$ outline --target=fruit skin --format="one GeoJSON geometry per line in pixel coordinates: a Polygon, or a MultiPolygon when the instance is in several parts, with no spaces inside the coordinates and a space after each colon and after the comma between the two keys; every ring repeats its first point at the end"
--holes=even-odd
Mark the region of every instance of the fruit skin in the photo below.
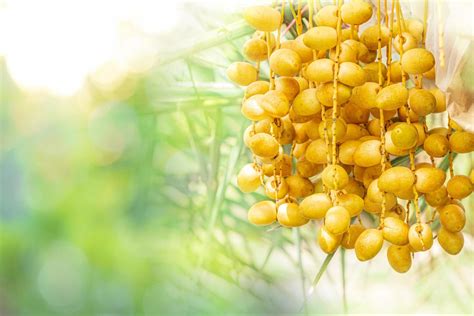
{"type": "Polygon", "coordinates": [[[469,132],[463,131],[456,131],[450,136],[449,141],[451,151],[455,152],[456,153],[468,153],[474,151],[474,134],[469,132]]]}
{"type": "Polygon", "coordinates": [[[317,98],[316,93],[316,88],[311,88],[303,91],[299,93],[296,97],[293,102],[293,109],[296,114],[303,116],[308,116],[320,113],[321,111],[321,106],[317,98]]]}
{"type": "Polygon", "coordinates": [[[251,206],[248,212],[248,218],[249,222],[255,225],[260,226],[269,225],[275,222],[277,218],[276,206],[274,202],[270,201],[260,201],[251,206]]]}
{"type": "Polygon", "coordinates": [[[436,104],[435,113],[440,113],[446,111],[446,97],[442,91],[439,89],[437,88],[433,88],[429,90],[434,96],[436,100],[436,104]]]}
{"type": "Polygon", "coordinates": [[[305,154],[306,159],[312,163],[321,164],[327,163],[327,148],[325,142],[325,140],[320,138],[310,142],[306,149],[305,154]]]}
{"type": "Polygon", "coordinates": [[[347,231],[349,227],[351,218],[348,210],[341,206],[332,206],[327,212],[325,216],[324,224],[328,232],[334,235],[339,235],[347,231]]]}
{"type": "Polygon", "coordinates": [[[269,32],[275,31],[280,25],[280,20],[281,16],[279,11],[273,8],[266,6],[252,6],[245,9],[243,13],[244,18],[251,26],[260,31],[269,32]]]}
{"type": "Polygon", "coordinates": [[[314,18],[316,25],[321,26],[326,26],[335,29],[337,25],[337,11],[338,9],[336,5],[325,5],[319,10],[318,11],[314,17],[314,18]]]}
{"type": "Polygon", "coordinates": [[[341,246],[346,249],[354,249],[356,241],[362,232],[365,231],[365,227],[359,224],[353,224],[351,225],[350,225],[348,230],[344,233],[342,237],[341,246]]]}
{"type": "Polygon", "coordinates": [[[283,203],[278,208],[277,217],[278,221],[282,226],[289,227],[296,227],[301,226],[305,224],[309,221],[308,219],[303,217],[300,213],[298,204],[294,203],[283,203]]]}
{"type": "Polygon", "coordinates": [[[441,186],[440,188],[432,192],[426,193],[425,194],[425,200],[427,204],[433,207],[439,207],[444,205],[449,201],[448,192],[445,186],[441,186]]]}
{"type": "Polygon", "coordinates": [[[343,235],[334,235],[328,232],[324,225],[322,225],[318,233],[318,237],[317,239],[320,247],[325,253],[330,254],[334,253],[336,251],[340,244],[343,237],[343,235]]]}
{"type": "Polygon", "coordinates": [[[344,188],[347,184],[349,180],[348,174],[344,168],[339,165],[328,165],[324,170],[322,174],[322,180],[324,185],[328,188],[334,190],[340,190],[344,188]]]}
{"type": "Polygon", "coordinates": [[[395,245],[404,245],[408,244],[408,233],[409,227],[405,222],[400,219],[392,217],[386,217],[384,221],[383,233],[384,239],[390,242],[395,245]]]}
{"type": "Polygon", "coordinates": [[[352,90],[352,94],[350,100],[351,102],[359,107],[366,109],[370,109],[376,107],[376,99],[377,95],[381,88],[378,83],[372,82],[367,82],[362,85],[357,87],[352,90]]]}
{"type": "Polygon", "coordinates": [[[303,39],[304,35],[300,35],[294,40],[288,40],[284,42],[282,42],[280,48],[287,48],[292,50],[299,54],[301,58],[302,63],[306,63],[312,61],[313,57],[313,53],[311,49],[305,45],[304,44],[303,39]]]}
{"type": "Polygon", "coordinates": [[[383,245],[383,234],[381,230],[375,229],[367,229],[360,234],[355,243],[355,252],[358,260],[362,261],[366,261],[371,259],[376,256],[381,249],[383,245]]]}
{"type": "Polygon", "coordinates": [[[271,70],[275,72],[277,75],[284,76],[292,76],[297,74],[301,68],[301,57],[297,53],[290,49],[282,48],[274,51],[271,55],[269,61],[270,66],[271,70]]]}
{"type": "Polygon", "coordinates": [[[325,58],[321,58],[323,59],[318,59],[310,63],[306,69],[305,76],[308,80],[313,81],[319,83],[331,82],[334,77],[334,63],[331,59],[325,58]]]}
{"type": "Polygon", "coordinates": [[[278,155],[280,146],[276,139],[271,135],[264,133],[258,133],[250,137],[249,142],[249,147],[255,155],[268,158],[274,157],[278,155]]]}
{"type": "Polygon", "coordinates": [[[440,134],[431,134],[426,138],[424,142],[423,147],[427,154],[433,157],[443,157],[448,153],[449,149],[449,143],[448,139],[444,136],[440,134]]]}
{"type": "Polygon", "coordinates": [[[343,4],[341,8],[341,15],[343,22],[349,24],[354,25],[358,25],[362,24],[366,22],[371,18],[372,14],[372,8],[370,4],[364,1],[351,1],[351,2],[343,4]]]}
{"type": "Polygon", "coordinates": [[[384,171],[378,180],[378,187],[383,191],[387,192],[396,193],[412,187],[415,182],[415,178],[413,172],[409,168],[401,166],[395,166],[384,171]]]}
{"type": "Polygon", "coordinates": [[[412,263],[411,253],[408,245],[399,246],[397,245],[390,245],[387,250],[387,258],[391,267],[398,273],[404,273],[408,271],[411,267],[412,263]]]}
{"type": "Polygon", "coordinates": [[[474,186],[469,177],[462,175],[456,175],[449,180],[447,184],[447,191],[449,195],[450,196],[455,199],[462,199],[468,196],[472,193],[474,186]]]}
{"type": "Polygon", "coordinates": [[[353,87],[363,85],[366,81],[366,74],[362,68],[362,67],[357,64],[353,62],[341,62],[338,75],[338,80],[344,84],[348,85],[353,87]]]}
{"type": "Polygon", "coordinates": [[[406,51],[403,55],[401,59],[401,64],[404,71],[409,74],[422,74],[430,70],[435,64],[435,60],[433,54],[429,51],[423,48],[413,48],[413,49],[406,51]]]}
{"type": "MultiPolygon", "coordinates": [[[[318,85],[316,89],[317,93],[317,97],[320,103],[326,106],[333,106],[333,92],[334,90],[332,81],[318,85]]],[[[346,85],[339,83],[337,86],[337,98],[336,100],[338,105],[341,105],[347,102],[350,98],[352,89],[346,85]]]]}
{"type": "Polygon", "coordinates": [[[337,34],[335,29],[331,27],[325,26],[318,26],[310,29],[306,32],[303,38],[303,41],[305,45],[315,50],[319,50],[321,51],[330,49],[336,46],[337,42],[337,34]]]}
{"type": "Polygon", "coordinates": [[[313,193],[314,188],[312,182],[306,178],[296,175],[291,175],[285,179],[288,186],[288,194],[294,198],[298,198],[305,197],[313,193]]]}
{"type": "Polygon", "coordinates": [[[293,77],[279,77],[275,79],[275,90],[282,92],[286,97],[289,101],[293,101],[295,98],[300,92],[300,86],[297,80],[293,77]]]}
{"type": "Polygon", "coordinates": [[[435,191],[441,187],[445,183],[446,175],[443,170],[433,167],[423,167],[415,170],[416,180],[415,186],[417,191],[423,193],[427,193],[435,191]]]}
{"type": "MultiPolygon", "coordinates": [[[[376,25],[372,25],[365,29],[362,33],[360,37],[360,41],[367,46],[368,49],[373,51],[377,50],[378,46],[378,26],[376,25]]],[[[381,28],[381,46],[382,48],[386,46],[388,42],[389,36],[389,30],[387,27],[383,26],[381,28]]]]}
{"type": "Polygon", "coordinates": [[[425,251],[430,249],[433,243],[433,238],[432,231],[429,225],[422,223],[419,224],[415,223],[410,227],[408,235],[409,243],[413,251],[425,251]]]}
{"type": "Polygon", "coordinates": [[[278,176],[278,187],[274,176],[272,176],[266,180],[264,188],[266,196],[271,199],[281,199],[287,195],[288,191],[288,186],[285,179],[280,179],[278,176]]]}
{"type": "MultiPolygon", "coordinates": [[[[403,51],[405,52],[411,49],[416,48],[417,44],[416,38],[411,34],[407,32],[404,32],[401,34],[402,38],[402,43],[403,51]]],[[[399,54],[400,52],[400,35],[397,35],[393,41],[393,45],[395,49],[399,54]]]]}
{"type": "Polygon", "coordinates": [[[438,209],[440,222],[443,227],[449,231],[454,232],[459,232],[464,228],[466,221],[465,213],[463,209],[459,206],[455,204],[448,204],[438,209]]]}
{"type": "Polygon", "coordinates": [[[382,157],[380,151],[381,142],[378,140],[368,140],[359,145],[359,147],[355,150],[353,158],[354,158],[354,163],[359,166],[364,167],[369,167],[374,166],[380,163],[382,157]]]}
{"type": "Polygon", "coordinates": [[[247,193],[254,192],[260,185],[260,174],[253,163],[249,163],[242,167],[237,176],[237,183],[239,188],[242,192],[247,193]]]}
{"type": "Polygon", "coordinates": [[[391,132],[390,136],[392,141],[395,146],[403,150],[411,149],[417,145],[418,139],[418,132],[415,126],[411,124],[406,123],[402,122],[402,123],[397,124],[391,132]]]}
{"type": "Polygon", "coordinates": [[[289,102],[286,96],[283,92],[275,90],[271,90],[266,93],[261,100],[260,105],[265,111],[269,116],[276,118],[280,118],[284,116],[288,113],[290,106],[289,102]]]}
{"type": "Polygon", "coordinates": [[[400,84],[395,84],[388,86],[384,87],[377,95],[376,100],[376,106],[381,109],[386,110],[395,110],[403,106],[407,103],[408,97],[408,89],[400,84]]]}
{"type": "Polygon", "coordinates": [[[429,90],[413,88],[414,89],[410,89],[408,103],[410,107],[417,115],[421,116],[425,116],[436,111],[436,99],[432,93],[429,90]]]}
{"type": "Polygon", "coordinates": [[[306,197],[300,204],[300,211],[303,216],[309,219],[323,219],[327,212],[332,206],[332,202],[330,198],[324,193],[316,193],[306,197]]]}
{"type": "Polygon", "coordinates": [[[255,95],[264,94],[269,91],[269,86],[270,86],[269,82],[263,81],[255,81],[253,82],[247,86],[245,93],[245,97],[246,99],[251,97],[255,95]]]}
{"type": "Polygon", "coordinates": [[[234,62],[227,68],[226,73],[228,78],[235,83],[242,86],[247,86],[256,81],[258,77],[257,69],[249,63],[243,62],[234,62]]]}
{"type": "Polygon", "coordinates": [[[441,227],[438,233],[438,237],[437,238],[440,245],[447,253],[451,255],[455,255],[459,253],[462,249],[464,244],[464,237],[462,233],[463,232],[451,232],[447,230],[443,227],[441,227]]]}
{"type": "Polygon", "coordinates": [[[260,61],[266,60],[268,56],[268,50],[266,42],[264,40],[257,38],[251,38],[244,43],[243,49],[243,53],[249,60],[257,62],[260,61]]]}

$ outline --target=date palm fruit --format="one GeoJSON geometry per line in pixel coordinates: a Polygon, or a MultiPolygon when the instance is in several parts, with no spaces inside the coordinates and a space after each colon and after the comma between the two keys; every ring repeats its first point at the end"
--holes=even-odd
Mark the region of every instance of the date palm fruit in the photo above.
{"type": "Polygon", "coordinates": [[[427,204],[433,207],[439,207],[444,205],[449,201],[448,192],[446,186],[443,185],[438,189],[432,192],[426,193],[425,194],[425,200],[427,204]]]}
{"type": "Polygon", "coordinates": [[[463,232],[451,232],[446,229],[443,227],[441,227],[438,233],[438,237],[437,238],[440,245],[448,254],[455,255],[459,253],[462,249],[464,245],[464,237],[462,233],[463,232]]]}
{"type": "Polygon", "coordinates": [[[269,61],[270,65],[270,69],[278,75],[283,76],[292,76],[298,73],[301,68],[301,58],[298,53],[290,49],[285,48],[281,48],[274,51],[271,55],[269,61]]]}
{"type": "Polygon", "coordinates": [[[336,205],[344,207],[349,213],[351,218],[357,216],[362,213],[364,206],[364,201],[359,195],[351,193],[347,193],[345,194],[341,194],[336,197],[336,205]]]}
{"type": "Polygon", "coordinates": [[[355,151],[361,143],[360,141],[356,140],[349,140],[342,143],[339,148],[339,158],[341,162],[347,165],[355,165],[353,157],[355,151]]]}
{"type": "Polygon", "coordinates": [[[309,219],[323,219],[327,212],[332,206],[332,202],[330,198],[324,193],[315,193],[304,198],[300,205],[300,211],[303,216],[309,219]]]}
{"type": "Polygon", "coordinates": [[[321,58],[323,59],[318,59],[310,63],[306,69],[305,75],[308,80],[313,81],[319,83],[332,82],[334,77],[334,63],[331,59],[325,58],[321,58]]]}
{"type": "Polygon", "coordinates": [[[265,96],[258,94],[260,95],[255,95],[245,100],[242,104],[241,111],[242,115],[246,117],[248,119],[254,121],[258,121],[263,120],[269,117],[269,116],[262,107],[261,104],[264,97],[265,96]]]}
{"type": "Polygon", "coordinates": [[[255,95],[264,94],[268,91],[270,86],[269,82],[258,80],[260,81],[255,81],[248,85],[245,92],[245,98],[249,98],[255,95]]]}
{"type": "Polygon", "coordinates": [[[361,261],[366,261],[371,259],[375,257],[381,249],[383,245],[383,234],[381,230],[375,229],[366,229],[360,234],[355,243],[355,251],[357,258],[361,261]]]}
{"type": "MultiPolygon", "coordinates": [[[[401,65],[399,61],[393,61],[391,64],[390,81],[394,83],[402,82],[402,69],[401,65]]],[[[408,79],[405,73],[405,77],[406,81],[408,79]]]]}
{"type": "Polygon", "coordinates": [[[269,177],[273,176],[274,172],[274,170],[278,170],[278,174],[281,169],[282,175],[283,177],[287,177],[287,176],[291,175],[292,163],[292,159],[289,155],[285,154],[283,154],[281,159],[274,160],[274,161],[270,163],[266,163],[262,164],[262,170],[265,176],[269,177]]]}
{"type": "Polygon", "coordinates": [[[306,197],[307,196],[313,193],[314,188],[312,182],[306,178],[296,175],[292,175],[288,177],[285,180],[288,186],[288,194],[293,197],[298,198],[306,197]]]}
{"type": "Polygon", "coordinates": [[[265,225],[269,225],[275,222],[277,218],[276,206],[274,202],[270,201],[260,201],[251,206],[248,212],[248,218],[249,222],[255,225],[261,226],[265,225]]]}
{"type": "Polygon", "coordinates": [[[393,45],[395,49],[399,54],[401,51],[400,47],[402,47],[404,52],[417,47],[417,41],[415,37],[411,34],[407,32],[403,32],[401,35],[401,42],[402,44],[400,46],[400,35],[396,36],[393,42],[393,45]]]}
{"type": "Polygon", "coordinates": [[[435,113],[441,113],[445,111],[446,111],[446,98],[445,94],[439,89],[437,88],[433,88],[429,90],[432,93],[436,100],[436,104],[435,113]]]}
{"type": "MultiPolygon", "coordinates": [[[[321,121],[318,127],[318,131],[320,135],[324,135],[324,128],[326,128],[329,135],[329,140],[332,144],[332,131],[333,121],[331,120],[331,116],[326,113],[326,119],[325,121],[321,121]]],[[[337,117],[336,122],[336,130],[335,134],[337,143],[341,142],[346,134],[346,130],[347,126],[343,119],[337,117]]]]}
{"type": "Polygon", "coordinates": [[[434,113],[436,109],[436,99],[431,92],[425,89],[419,89],[415,88],[410,90],[409,96],[408,103],[410,107],[417,115],[421,116],[425,116],[431,113],[434,113]]]}
{"type": "Polygon", "coordinates": [[[312,49],[321,51],[330,49],[336,46],[337,40],[337,34],[335,29],[331,27],[325,26],[318,26],[310,29],[306,32],[303,38],[304,44],[312,49]]]}
{"type": "Polygon", "coordinates": [[[360,224],[351,224],[346,232],[343,234],[341,242],[341,246],[346,249],[354,249],[356,240],[357,240],[360,235],[365,229],[365,227],[360,224]]]}
{"type": "Polygon", "coordinates": [[[295,130],[295,134],[294,141],[297,143],[303,143],[307,141],[308,139],[308,135],[307,135],[304,123],[294,123],[293,125],[295,130]]]}
{"type": "Polygon", "coordinates": [[[362,85],[353,88],[351,97],[350,102],[361,108],[370,109],[376,107],[376,99],[377,95],[381,88],[377,83],[371,82],[367,82],[362,85]]]}
{"type": "Polygon", "coordinates": [[[436,78],[436,68],[434,67],[433,66],[430,70],[424,73],[423,72],[423,77],[429,80],[435,80],[436,78]]]}
{"type": "Polygon", "coordinates": [[[268,57],[268,50],[266,41],[262,39],[256,38],[251,38],[245,42],[243,48],[243,53],[247,59],[257,62],[266,60],[268,57]]]}
{"type": "Polygon", "coordinates": [[[320,164],[321,164],[327,163],[327,147],[325,143],[325,140],[320,138],[310,142],[306,149],[305,156],[307,160],[313,163],[320,164]]]}
{"type": "Polygon", "coordinates": [[[279,223],[283,226],[288,227],[297,227],[306,224],[309,220],[301,215],[298,204],[294,203],[283,203],[278,208],[277,215],[277,219],[279,223]]]}
{"type": "Polygon", "coordinates": [[[277,140],[271,135],[264,133],[257,133],[249,138],[248,144],[251,150],[255,155],[266,158],[271,158],[277,156],[279,153],[280,146],[277,140]]]}
{"type": "Polygon", "coordinates": [[[293,109],[297,115],[308,116],[317,114],[321,112],[321,106],[317,98],[316,93],[316,88],[311,88],[303,91],[297,95],[293,103],[293,109]]]}
{"type": "Polygon", "coordinates": [[[271,199],[280,199],[284,198],[287,194],[289,189],[285,179],[278,176],[276,178],[272,176],[267,178],[264,188],[266,196],[271,199]]]}
{"type": "MultiPolygon", "coordinates": [[[[368,27],[364,30],[360,36],[360,41],[370,50],[377,50],[378,46],[378,38],[379,34],[377,25],[373,25],[368,27]]],[[[381,48],[385,47],[388,43],[389,37],[389,30],[386,26],[381,26],[381,48]]]]}
{"type": "Polygon", "coordinates": [[[337,249],[341,243],[343,236],[342,234],[338,235],[330,234],[332,233],[328,232],[324,225],[322,225],[318,233],[318,238],[317,238],[319,246],[325,253],[330,254],[334,253],[337,249]]]}
{"type": "Polygon", "coordinates": [[[344,168],[338,165],[329,165],[322,171],[322,181],[325,186],[330,189],[336,190],[340,190],[344,188],[347,184],[349,179],[347,172],[344,168]]]}
{"type": "Polygon", "coordinates": [[[430,249],[433,243],[433,235],[430,226],[424,223],[414,223],[410,228],[408,234],[409,244],[414,251],[425,251],[430,249]]]}
{"type": "Polygon", "coordinates": [[[318,11],[314,17],[314,20],[317,26],[326,26],[335,29],[337,25],[337,13],[338,9],[336,5],[327,5],[318,10],[318,11]]]}
{"type": "Polygon", "coordinates": [[[279,77],[275,79],[275,90],[283,93],[290,102],[294,100],[296,96],[300,93],[300,86],[297,80],[293,77],[279,77]]]}
{"type": "Polygon", "coordinates": [[[338,78],[341,83],[354,87],[363,85],[366,81],[366,74],[362,68],[362,67],[357,64],[353,62],[342,62],[339,69],[338,78]]]}
{"type": "Polygon", "coordinates": [[[280,26],[280,22],[281,16],[279,11],[273,8],[266,6],[252,6],[245,9],[243,13],[243,16],[247,23],[256,29],[260,31],[267,32],[271,32],[276,30],[280,26]]]}
{"type": "Polygon", "coordinates": [[[388,110],[395,110],[402,107],[407,103],[408,97],[408,92],[407,88],[400,84],[396,84],[387,86],[380,90],[376,98],[376,105],[379,109],[388,110]]]}
{"type": "Polygon", "coordinates": [[[387,192],[394,193],[407,189],[411,189],[415,182],[415,177],[413,173],[409,168],[402,166],[395,166],[384,171],[380,176],[377,184],[380,190],[387,192]]]}
{"type": "Polygon", "coordinates": [[[257,80],[257,69],[249,63],[243,62],[234,62],[227,68],[226,73],[228,78],[235,83],[242,86],[247,86],[257,80]]]}
{"type": "MultiPolygon", "coordinates": [[[[361,124],[367,123],[369,119],[370,115],[370,111],[367,109],[361,108],[349,101],[348,101],[341,110],[341,114],[340,115],[344,120],[346,123],[361,124]]],[[[359,130],[364,129],[364,128],[358,125],[355,126],[357,126],[359,130]]]]}
{"type": "Polygon", "coordinates": [[[284,93],[280,91],[276,90],[270,90],[265,94],[260,103],[260,105],[271,117],[280,118],[288,114],[290,106],[288,99],[284,93]]]}
{"type": "Polygon", "coordinates": [[[237,176],[237,183],[240,190],[245,193],[254,192],[260,185],[260,172],[256,168],[255,163],[249,163],[242,167],[237,176]]]}
{"type": "MultiPolygon", "coordinates": [[[[363,68],[366,73],[367,77],[367,82],[372,82],[379,83],[379,63],[377,62],[373,62],[369,64],[366,64],[363,68]]],[[[380,64],[382,69],[382,84],[384,84],[387,73],[387,68],[384,64],[380,64]]]]}
{"type": "Polygon", "coordinates": [[[381,209],[381,205],[383,201],[384,196],[385,198],[385,203],[386,209],[390,209],[396,205],[397,203],[396,197],[393,193],[385,192],[381,191],[378,185],[378,183],[379,179],[376,179],[372,181],[367,189],[367,193],[366,198],[375,203],[380,205],[380,211],[381,209]]]}
{"type": "Polygon", "coordinates": [[[473,183],[472,183],[470,178],[466,176],[462,175],[457,175],[453,177],[447,182],[447,191],[450,197],[451,197],[455,199],[462,199],[468,196],[472,193],[473,189],[473,183]]]}
{"type": "Polygon", "coordinates": [[[306,63],[312,61],[313,59],[313,52],[310,48],[305,45],[303,41],[303,36],[305,35],[300,35],[294,40],[289,40],[281,43],[281,48],[286,48],[290,49],[294,51],[300,56],[302,63],[306,63]]]}
{"type": "Polygon", "coordinates": [[[418,131],[414,125],[402,122],[396,125],[390,134],[393,144],[397,147],[403,150],[410,149],[416,146],[418,141],[418,131]]]}
{"type": "Polygon", "coordinates": [[[427,193],[435,191],[441,187],[445,183],[446,175],[443,170],[435,167],[423,167],[415,170],[416,181],[415,186],[417,191],[423,193],[427,193]]]}
{"type": "Polygon", "coordinates": [[[338,235],[342,234],[348,230],[350,223],[351,218],[350,214],[348,210],[341,206],[332,206],[327,212],[324,219],[324,223],[326,230],[330,233],[334,235],[338,235]]]}
{"type": "Polygon", "coordinates": [[[319,125],[321,121],[321,119],[319,118],[317,118],[304,123],[305,129],[305,131],[309,139],[314,140],[322,137],[321,136],[319,133],[319,125]]]}
{"type": "Polygon", "coordinates": [[[450,150],[456,153],[468,153],[474,151],[474,134],[469,132],[463,131],[455,131],[449,138],[450,150]]]}
{"type": "MultiPolygon", "coordinates": [[[[334,90],[332,81],[327,83],[324,83],[319,85],[316,89],[318,101],[325,106],[333,106],[333,94],[334,90]]],[[[337,86],[337,105],[341,105],[348,101],[351,95],[351,88],[343,84],[339,83],[337,86]]]]}
{"type": "Polygon", "coordinates": [[[352,1],[348,3],[344,3],[341,8],[341,13],[342,21],[347,24],[354,25],[360,25],[366,22],[371,18],[372,14],[372,6],[367,2],[360,0],[352,1]]]}
{"type": "Polygon", "coordinates": [[[424,48],[414,48],[405,52],[402,57],[401,60],[402,69],[409,74],[422,74],[430,70],[435,64],[435,60],[433,54],[429,51],[424,48]]]}
{"type": "Polygon", "coordinates": [[[391,217],[397,218],[401,220],[405,220],[407,214],[405,209],[399,204],[397,204],[385,214],[385,216],[386,218],[391,217]]]}
{"type": "Polygon", "coordinates": [[[440,221],[441,225],[446,229],[452,232],[459,232],[464,228],[466,221],[465,213],[463,209],[459,206],[455,204],[448,204],[438,209],[440,221]]]}
{"type": "Polygon", "coordinates": [[[387,249],[387,258],[390,265],[396,272],[400,273],[404,273],[408,271],[411,267],[412,263],[412,259],[410,249],[408,245],[404,245],[400,246],[396,245],[390,245],[387,249]]]}
{"type": "Polygon", "coordinates": [[[380,150],[381,142],[378,140],[369,140],[363,142],[359,145],[355,151],[353,156],[355,164],[362,167],[369,167],[374,166],[380,163],[382,158],[380,150]]]}
{"type": "Polygon", "coordinates": [[[309,178],[318,174],[323,170],[323,165],[319,164],[315,164],[308,161],[306,158],[303,157],[296,162],[296,166],[297,174],[305,178],[309,178]]]}
{"type": "Polygon", "coordinates": [[[433,157],[443,157],[448,153],[449,149],[449,142],[446,136],[439,134],[430,134],[425,140],[423,145],[423,149],[425,150],[427,154],[433,157]]]}
{"type": "Polygon", "coordinates": [[[402,220],[398,218],[390,217],[384,218],[383,235],[384,239],[391,243],[395,245],[399,245],[400,246],[408,244],[408,232],[409,228],[407,224],[402,220]]]}
{"type": "Polygon", "coordinates": [[[340,60],[339,61],[339,63],[348,62],[358,63],[358,50],[352,46],[347,43],[341,43],[339,55],[339,57],[337,60],[336,49],[337,48],[334,48],[330,49],[329,54],[329,58],[334,61],[340,60]]]}
{"type": "Polygon", "coordinates": [[[403,121],[407,121],[407,118],[410,117],[410,119],[411,123],[418,122],[420,119],[420,117],[412,110],[407,107],[402,107],[398,109],[398,114],[399,118],[403,121]]]}
{"type": "Polygon", "coordinates": [[[409,154],[409,150],[407,149],[402,149],[398,147],[393,144],[391,135],[393,131],[387,131],[385,134],[385,148],[386,152],[392,155],[397,156],[404,156],[409,154]]]}

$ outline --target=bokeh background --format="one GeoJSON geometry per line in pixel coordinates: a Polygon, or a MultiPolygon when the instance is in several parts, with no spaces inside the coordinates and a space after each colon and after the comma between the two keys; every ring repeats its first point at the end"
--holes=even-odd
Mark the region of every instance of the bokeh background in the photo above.
{"type": "MultiPolygon", "coordinates": [[[[241,116],[239,106],[242,90],[227,81],[224,70],[230,62],[243,59],[240,48],[253,31],[240,19],[239,10],[253,1],[186,1],[0,0],[0,71],[1,77],[0,148],[0,315],[166,315],[344,313],[473,313],[473,197],[464,200],[469,221],[465,229],[465,249],[457,256],[449,256],[435,243],[432,251],[417,255],[412,269],[402,276],[391,270],[383,252],[369,263],[358,263],[352,251],[338,251],[334,257],[327,257],[315,244],[316,224],[293,230],[256,228],[246,222],[246,211],[251,204],[263,198],[263,193],[243,194],[236,188],[235,174],[249,159],[241,135],[248,122],[241,116]],[[316,288],[312,285],[318,271],[322,271],[316,288]]],[[[469,174],[474,157],[468,154],[456,157],[456,173],[469,174]]],[[[471,62],[464,78],[467,90],[474,90],[471,62]]]]}

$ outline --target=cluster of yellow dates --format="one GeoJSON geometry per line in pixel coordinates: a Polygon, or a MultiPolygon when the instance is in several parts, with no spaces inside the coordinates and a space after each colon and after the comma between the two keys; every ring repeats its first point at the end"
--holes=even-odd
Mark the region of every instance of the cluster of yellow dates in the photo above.
{"type": "MultiPolygon", "coordinates": [[[[385,21],[381,21],[380,8],[361,0],[355,0],[342,4],[340,0],[337,5],[328,5],[314,11],[310,6],[308,30],[293,39],[280,41],[283,17],[281,10],[272,7],[254,6],[245,10],[244,18],[257,32],[243,45],[243,53],[250,62],[235,62],[228,67],[227,75],[235,84],[246,86],[241,113],[252,122],[244,132],[244,143],[252,151],[253,161],[242,168],[237,177],[237,184],[244,193],[253,192],[262,187],[268,199],[255,204],[248,210],[248,220],[255,225],[269,225],[277,221],[281,226],[296,227],[304,225],[311,220],[322,220],[317,239],[322,251],[333,254],[339,246],[354,250],[358,260],[365,261],[375,257],[382,248],[384,240],[388,242],[387,257],[393,269],[402,273],[411,268],[413,253],[430,249],[434,238],[432,228],[437,230],[437,240],[446,253],[457,254],[465,243],[461,231],[466,222],[465,211],[460,201],[473,191],[473,176],[454,175],[450,164],[451,176],[446,184],[446,172],[435,166],[435,158],[452,157],[453,153],[467,153],[474,150],[474,134],[464,131],[452,120],[448,127],[426,128],[425,119],[428,114],[446,112],[445,94],[437,88],[423,89],[423,80],[433,80],[435,76],[435,57],[424,46],[426,23],[413,19],[404,19],[398,1],[394,0],[390,12],[385,14],[385,21]],[[378,219],[379,225],[375,228],[364,227],[361,217],[363,211],[378,219]],[[422,197],[432,209],[433,217],[421,213],[418,199],[422,197]],[[414,162],[417,148],[423,148],[431,162],[414,162]],[[410,166],[392,165],[393,158],[409,156],[410,166]],[[377,22],[359,31],[359,27],[370,20],[377,10],[377,22]],[[269,80],[259,79],[262,68],[268,66],[269,80]],[[391,60],[393,53],[399,60],[391,60]],[[382,48],[387,58],[382,58],[382,48]]],[[[296,24],[301,23],[302,15],[300,7],[295,17],[296,24]]]]}

